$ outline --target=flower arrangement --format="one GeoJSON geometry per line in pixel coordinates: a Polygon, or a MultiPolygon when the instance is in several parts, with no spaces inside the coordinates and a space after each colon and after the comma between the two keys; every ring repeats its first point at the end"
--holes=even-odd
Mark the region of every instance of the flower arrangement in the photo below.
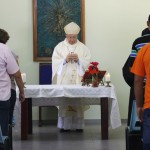
{"type": "Polygon", "coordinates": [[[81,79],[82,85],[88,85],[92,83],[93,88],[94,87],[96,87],[101,83],[103,85],[104,85],[103,80],[102,80],[106,72],[107,71],[100,71],[98,68],[98,64],[100,63],[96,62],[90,62],[90,67],[89,65],[88,70],[86,70],[84,75],[83,76],[82,81],[81,79]]]}

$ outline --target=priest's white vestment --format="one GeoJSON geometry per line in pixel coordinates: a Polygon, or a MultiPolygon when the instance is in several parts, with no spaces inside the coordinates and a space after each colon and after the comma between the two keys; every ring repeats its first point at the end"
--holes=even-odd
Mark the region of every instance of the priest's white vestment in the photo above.
{"type": "MultiPolygon", "coordinates": [[[[81,43],[78,39],[76,43],[72,45],[67,42],[67,39],[65,39],[65,40],[61,42],[55,47],[52,57],[52,80],[53,84],[62,84],[66,85],[71,84],[81,84],[81,81],[82,77],[90,62],[91,57],[90,50],[82,43],[81,43]],[[69,53],[73,53],[77,54],[79,59],[77,63],[71,61],[67,63],[66,60],[66,58],[69,53]]],[[[61,106],[60,108],[59,106],[58,128],[67,130],[70,129],[83,129],[84,125],[84,113],[85,107],[83,106],[61,106]]],[[[78,98],[79,103],[80,105],[80,101],[78,98]]]]}

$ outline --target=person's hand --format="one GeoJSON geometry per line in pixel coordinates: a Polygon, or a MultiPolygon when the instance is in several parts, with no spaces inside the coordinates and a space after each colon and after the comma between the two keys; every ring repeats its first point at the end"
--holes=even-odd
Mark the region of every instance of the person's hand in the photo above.
{"type": "Polygon", "coordinates": [[[72,59],[75,60],[73,61],[77,63],[79,58],[78,59],[78,55],[76,54],[72,54],[72,59]]]}
{"type": "Polygon", "coordinates": [[[142,121],[143,123],[143,111],[144,113],[143,107],[137,107],[137,111],[138,117],[141,123],[142,121]]]}
{"type": "Polygon", "coordinates": [[[23,102],[25,100],[25,96],[24,93],[19,93],[19,98],[20,102],[23,102]]]}
{"type": "Polygon", "coordinates": [[[68,54],[66,58],[66,61],[67,63],[71,61],[72,59],[72,54],[68,54]]]}

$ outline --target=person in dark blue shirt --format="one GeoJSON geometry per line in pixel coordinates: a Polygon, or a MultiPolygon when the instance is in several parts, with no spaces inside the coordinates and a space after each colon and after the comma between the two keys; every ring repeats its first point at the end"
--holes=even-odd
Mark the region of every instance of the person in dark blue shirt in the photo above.
{"type": "Polygon", "coordinates": [[[149,15],[147,23],[148,27],[149,28],[144,29],[142,32],[142,36],[137,38],[137,40],[136,38],[132,45],[132,49],[130,54],[125,63],[122,69],[123,75],[125,81],[130,87],[129,103],[128,110],[128,119],[127,123],[128,127],[130,124],[130,120],[131,116],[132,106],[133,100],[135,100],[134,89],[134,74],[130,72],[130,70],[133,64],[139,50],[145,45],[149,43],[150,43],[150,15],[149,15]]]}

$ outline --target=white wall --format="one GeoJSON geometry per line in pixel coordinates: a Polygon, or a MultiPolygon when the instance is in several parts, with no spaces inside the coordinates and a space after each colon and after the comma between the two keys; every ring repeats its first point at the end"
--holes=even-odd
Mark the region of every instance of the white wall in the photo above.
{"type": "MultiPolygon", "coordinates": [[[[100,62],[100,68],[108,71],[111,75],[111,79],[116,88],[116,92],[120,109],[121,117],[123,119],[127,118],[128,101],[129,93],[129,88],[124,81],[122,75],[122,67],[131,50],[131,46],[134,39],[140,36],[141,32],[146,26],[147,17],[150,13],[149,11],[150,1],[148,0],[141,1],[141,0],[89,0],[85,0],[85,7],[86,41],[86,45],[90,48],[93,57],[93,61],[97,61],[100,62]]],[[[39,72],[38,68],[39,66],[37,62],[33,62],[33,32],[32,9],[32,0],[17,0],[13,1],[7,0],[0,0],[0,28],[3,28],[8,31],[10,35],[10,39],[8,44],[13,50],[13,51],[19,55],[19,60],[21,71],[27,73],[27,84],[38,84],[39,72]]],[[[86,119],[95,119],[99,118],[99,106],[92,106],[85,114],[86,119]]],[[[37,119],[38,114],[36,109],[34,109],[34,119],[37,119]]]]}

